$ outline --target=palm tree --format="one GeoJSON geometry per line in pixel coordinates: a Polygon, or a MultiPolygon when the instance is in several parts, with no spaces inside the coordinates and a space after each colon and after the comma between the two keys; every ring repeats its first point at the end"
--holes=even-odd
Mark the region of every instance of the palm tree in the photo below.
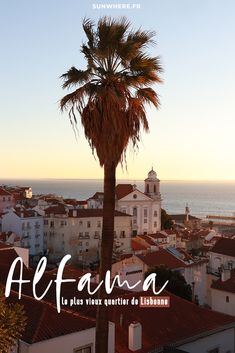
{"type": "MultiPolygon", "coordinates": [[[[64,96],[60,102],[61,109],[69,112],[69,118],[74,128],[77,124],[77,115],[80,116],[84,131],[93,153],[97,155],[101,166],[104,170],[104,187],[103,220],[100,263],[100,281],[104,279],[107,271],[111,270],[114,235],[114,224],[116,168],[119,163],[125,163],[126,150],[129,142],[136,148],[140,137],[141,127],[147,132],[149,128],[146,116],[145,105],[150,103],[158,109],[159,105],[158,94],[151,88],[152,84],[161,82],[159,75],[161,68],[158,57],[151,57],[145,53],[146,48],[154,43],[153,38],[156,33],[140,30],[130,30],[130,24],[126,18],[114,19],[103,17],[98,22],[96,27],[95,23],[89,19],[83,20],[83,27],[88,41],[80,47],[86,60],[87,68],[83,70],[72,67],[62,76],[64,89],[75,88],[72,92],[64,96]]],[[[100,305],[97,310],[96,343],[96,353],[106,353],[108,349],[108,310],[100,305]]],[[[98,294],[102,300],[106,294],[103,286],[98,294]]]]}

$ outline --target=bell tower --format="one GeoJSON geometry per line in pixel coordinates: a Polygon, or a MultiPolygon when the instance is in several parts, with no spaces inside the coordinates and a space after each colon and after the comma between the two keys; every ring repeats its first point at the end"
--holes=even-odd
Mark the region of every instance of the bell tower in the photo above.
{"type": "Polygon", "coordinates": [[[157,177],[157,173],[152,168],[149,172],[147,177],[145,180],[145,194],[155,200],[157,200],[161,199],[160,190],[160,181],[157,177]]]}

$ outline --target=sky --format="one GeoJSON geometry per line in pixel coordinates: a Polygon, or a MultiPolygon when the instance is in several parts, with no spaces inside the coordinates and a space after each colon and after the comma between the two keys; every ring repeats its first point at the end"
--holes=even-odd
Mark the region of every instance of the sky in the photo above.
{"type": "Polygon", "coordinates": [[[81,24],[83,18],[87,17],[95,20],[104,15],[119,17],[125,15],[132,23],[133,27],[156,31],[157,46],[151,49],[150,53],[160,57],[164,72],[162,76],[164,84],[155,87],[160,97],[161,103],[161,110],[147,109],[150,126],[150,133],[142,135],[138,153],[134,153],[130,148],[127,154],[127,168],[118,167],[117,174],[118,179],[142,180],[153,165],[161,180],[235,180],[235,165],[234,161],[235,141],[235,44],[235,0],[181,0],[107,1],[101,3],[140,3],[140,8],[128,10],[111,9],[107,10],[94,9],[92,5],[102,2],[86,0],[20,0],[0,0],[0,40],[1,54],[0,77],[0,149],[1,153],[0,178],[103,178],[103,171],[97,160],[93,157],[80,125],[78,139],[76,140],[66,113],[61,113],[57,103],[67,92],[62,90],[60,76],[72,66],[85,69],[85,62],[80,52],[80,46],[85,39],[81,24]]]}

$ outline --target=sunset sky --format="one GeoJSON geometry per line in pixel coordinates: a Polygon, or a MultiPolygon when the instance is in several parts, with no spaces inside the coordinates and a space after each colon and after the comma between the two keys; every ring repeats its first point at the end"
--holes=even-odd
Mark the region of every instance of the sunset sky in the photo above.
{"type": "MultiPolygon", "coordinates": [[[[97,20],[101,15],[120,16],[126,15],[136,28],[140,27],[157,32],[157,46],[151,50],[151,54],[160,56],[164,71],[163,76],[164,84],[156,88],[160,96],[161,106],[160,111],[148,110],[151,133],[142,135],[138,155],[129,150],[127,156],[128,170],[119,168],[117,174],[118,178],[137,180],[145,177],[146,173],[153,165],[160,179],[178,180],[235,180],[235,165],[234,161],[235,143],[235,23],[234,19],[235,7],[235,0],[155,0],[133,1],[141,5],[141,9],[129,10],[94,10],[91,6],[99,1],[77,0],[35,0],[8,1],[0,0],[0,38],[1,56],[0,75],[1,79],[0,90],[0,147],[1,155],[0,178],[102,178],[104,172],[94,158],[79,126],[79,136],[77,142],[67,116],[59,111],[58,101],[67,92],[62,90],[59,76],[72,66],[85,69],[85,62],[79,51],[81,43],[85,38],[80,23],[85,16],[97,20]]],[[[112,3],[134,3],[120,0],[112,3]]]]}

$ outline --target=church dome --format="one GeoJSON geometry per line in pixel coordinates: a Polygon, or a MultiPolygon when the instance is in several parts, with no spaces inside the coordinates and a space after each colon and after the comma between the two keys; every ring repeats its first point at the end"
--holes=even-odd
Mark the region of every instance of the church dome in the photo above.
{"type": "Polygon", "coordinates": [[[148,175],[148,179],[155,180],[157,179],[157,174],[153,169],[152,167],[151,171],[149,171],[148,175]]]}

